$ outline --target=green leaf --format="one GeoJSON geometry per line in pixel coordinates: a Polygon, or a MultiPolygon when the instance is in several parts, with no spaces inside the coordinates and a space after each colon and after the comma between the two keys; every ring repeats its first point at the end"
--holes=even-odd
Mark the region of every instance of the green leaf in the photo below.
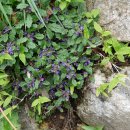
{"type": "Polygon", "coordinates": [[[47,85],[46,86],[50,85],[50,82],[46,81],[45,82],[44,80],[43,85],[47,85]]]}
{"type": "Polygon", "coordinates": [[[115,75],[114,77],[109,84],[108,91],[109,92],[111,92],[119,83],[124,84],[126,83],[124,82],[127,77],[126,75],[122,74],[118,73],[120,74],[115,75]]]}
{"type": "Polygon", "coordinates": [[[8,77],[8,75],[4,73],[0,73],[0,79],[3,79],[8,77]]]}
{"type": "Polygon", "coordinates": [[[70,86],[70,92],[72,96],[74,92],[74,86],[70,86]]]}
{"type": "Polygon", "coordinates": [[[99,17],[100,10],[98,9],[94,9],[91,11],[91,14],[95,19],[98,15],[99,17]]]}
{"type": "Polygon", "coordinates": [[[2,4],[1,3],[0,1],[0,9],[4,16],[7,22],[12,29],[11,24],[5,10],[2,4]]]}
{"type": "Polygon", "coordinates": [[[105,66],[106,65],[110,62],[110,58],[109,57],[105,57],[101,62],[101,65],[105,66]]]}
{"type": "Polygon", "coordinates": [[[7,79],[0,79],[0,84],[2,87],[6,86],[9,82],[10,81],[6,78],[7,79]]]}
{"type": "Polygon", "coordinates": [[[17,9],[21,9],[21,10],[25,9],[28,5],[29,4],[21,3],[17,5],[17,9]]]}
{"type": "Polygon", "coordinates": [[[23,38],[21,38],[17,40],[17,44],[20,45],[21,43],[25,43],[28,39],[25,37],[23,38]]]}
{"type": "Polygon", "coordinates": [[[8,40],[8,34],[4,34],[0,36],[0,41],[2,41],[7,42],[8,40]]]}
{"type": "Polygon", "coordinates": [[[118,54],[117,57],[119,61],[124,62],[125,62],[125,59],[123,55],[118,54]]]}
{"type": "Polygon", "coordinates": [[[47,29],[47,34],[48,38],[52,39],[54,35],[54,33],[49,29],[47,29]]]}
{"type": "Polygon", "coordinates": [[[130,54],[130,47],[125,47],[127,46],[121,48],[115,53],[118,55],[125,55],[130,54]]]}
{"type": "Polygon", "coordinates": [[[72,84],[75,86],[77,86],[77,81],[74,79],[72,79],[72,84]]]}
{"type": "Polygon", "coordinates": [[[103,31],[101,26],[96,22],[94,22],[94,27],[96,31],[102,34],[103,31]]]}
{"type": "Polygon", "coordinates": [[[50,25],[49,23],[48,28],[54,32],[59,33],[63,33],[65,30],[63,27],[58,24],[54,23],[51,24],[50,25]]]}
{"type": "Polygon", "coordinates": [[[85,23],[84,28],[84,37],[87,39],[89,39],[90,36],[89,31],[85,23]]]}
{"type": "Polygon", "coordinates": [[[66,8],[67,4],[67,2],[65,1],[61,1],[59,5],[60,9],[63,10],[66,8]]]}
{"type": "Polygon", "coordinates": [[[7,53],[6,53],[2,55],[3,59],[9,60],[13,60],[11,56],[7,53]]]}
{"type": "Polygon", "coordinates": [[[12,100],[12,96],[8,96],[5,100],[3,106],[3,107],[7,107],[11,101],[12,100]]]}
{"type": "Polygon", "coordinates": [[[77,70],[81,70],[83,68],[83,64],[79,64],[77,70]]]}
{"type": "Polygon", "coordinates": [[[21,60],[24,65],[26,64],[26,58],[24,53],[20,53],[19,56],[20,61],[21,60]]]}
{"type": "Polygon", "coordinates": [[[93,126],[83,126],[81,127],[85,130],[103,130],[103,126],[91,127],[93,126]]]}
{"type": "Polygon", "coordinates": [[[35,43],[31,42],[28,42],[27,46],[29,49],[33,49],[37,47],[36,46],[35,43]]]}
{"type": "Polygon", "coordinates": [[[34,100],[31,106],[34,107],[38,105],[39,104],[43,104],[47,102],[50,102],[51,100],[49,98],[41,96],[39,96],[39,98],[34,100]]]}
{"type": "Polygon", "coordinates": [[[36,106],[40,103],[39,99],[35,99],[32,103],[31,107],[35,107],[36,106]]]}
{"type": "Polygon", "coordinates": [[[40,96],[39,99],[41,103],[41,104],[52,101],[50,99],[46,97],[40,96]]]}
{"type": "Polygon", "coordinates": [[[32,19],[32,18],[30,14],[28,14],[25,22],[27,27],[30,28],[31,27],[33,22],[32,19]]]}
{"type": "Polygon", "coordinates": [[[44,36],[43,34],[39,34],[39,33],[35,35],[35,38],[39,39],[37,40],[41,40],[45,37],[44,36]]]}
{"type": "Polygon", "coordinates": [[[105,31],[102,33],[102,37],[106,37],[111,35],[111,32],[109,31],[105,31]]]}
{"type": "Polygon", "coordinates": [[[4,8],[6,12],[6,14],[11,15],[13,12],[12,7],[8,5],[5,5],[4,8]]]}
{"type": "Polygon", "coordinates": [[[105,84],[101,84],[96,90],[96,96],[98,96],[104,92],[108,87],[109,84],[107,83],[103,83],[105,84]]]}

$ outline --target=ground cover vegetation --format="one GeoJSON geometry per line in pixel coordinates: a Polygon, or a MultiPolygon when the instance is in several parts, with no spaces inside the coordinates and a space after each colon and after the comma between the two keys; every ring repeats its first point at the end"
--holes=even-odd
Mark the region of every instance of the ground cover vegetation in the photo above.
{"type": "MultiPolygon", "coordinates": [[[[101,63],[101,65],[108,65],[112,68],[113,67],[117,70],[120,68],[114,64],[116,61],[125,62],[125,57],[130,57],[130,47],[126,44],[121,43],[111,36],[111,33],[102,29],[102,27],[98,24],[99,14],[99,10],[93,10],[90,12],[87,11],[85,5],[87,4],[82,0],[34,0],[1,0],[0,3],[0,101],[1,111],[10,118],[12,116],[12,121],[15,125],[15,127],[19,127],[16,121],[18,117],[16,112],[25,101],[28,105],[30,109],[30,116],[33,116],[39,122],[42,120],[53,111],[57,109],[62,112],[64,108],[68,109],[71,105],[71,99],[75,100],[78,96],[77,91],[81,90],[85,81],[91,79],[91,74],[92,76],[94,66],[101,63]]],[[[97,91],[97,95],[102,93],[106,95],[105,91],[109,90],[110,91],[120,82],[120,78],[125,76],[117,74],[115,81],[111,82],[112,86],[107,83],[97,91]]],[[[0,119],[4,121],[0,123],[1,129],[5,127],[12,127],[9,125],[5,125],[5,120],[2,113],[0,119]]]]}

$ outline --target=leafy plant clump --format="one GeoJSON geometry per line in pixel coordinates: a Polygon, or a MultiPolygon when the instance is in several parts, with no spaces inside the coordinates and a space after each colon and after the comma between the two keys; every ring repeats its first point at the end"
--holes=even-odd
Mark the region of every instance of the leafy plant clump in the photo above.
{"type": "MultiPolygon", "coordinates": [[[[42,4],[35,0],[35,4],[31,1],[28,0],[23,2],[14,1],[10,4],[3,1],[3,8],[7,6],[11,10],[12,10],[10,22],[12,27],[6,26],[9,22],[2,21],[5,26],[1,26],[0,47],[0,71],[1,99],[0,105],[5,109],[6,114],[10,113],[13,109],[17,107],[24,99],[28,98],[28,105],[34,108],[35,112],[40,114],[47,113],[52,110],[58,109],[62,112],[64,107],[67,108],[69,107],[71,98],[77,98],[76,90],[81,89],[84,83],[85,78],[92,74],[92,70],[93,62],[97,60],[100,57],[92,51],[92,46],[96,46],[100,41],[99,37],[94,36],[95,31],[93,23],[97,21],[98,15],[99,15],[96,10],[92,12],[93,21],[89,24],[88,21],[86,10],[83,3],[79,3],[75,2],[69,4],[67,8],[61,11],[58,5],[53,3],[45,2],[48,6],[44,7],[42,4]]],[[[8,15],[8,12],[5,13],[8,15]]]]}
{"type": "MultiPolygon", "coordinates": [[[[0,3],[1,16],[0,27],[0,91],[0,106],[6,111],[4,111],[6,115],[11,113],[12,110],[17,108],[21,103],[27,99],[26,103],[30,106],[30,110],[34,109],[36,111],[31,115],[39,116],[37,115],[45,115],[56,109],[63,111],[63,108],[69,108],[70,104],[70,100],[78,97],[77,93],[83,86],[85,79],[88,79],[91,74],[92,76],[93,65],[101,61],[100,53],[95,49],[102,46],[105,41],[105,46],[99,50],[107,52],[105,54],[103,64],[113,61],[115,55],[123,61],[123,56],[128,54],[127,52],[123,53],[120,53],[121,50],[109,42],[111,38],[110,32],[103,30],[97,22],[99,15],[99,10],[94,10],[90,12],[86,12],[85,3],[81,0],[76,1],[74,0],[64,0],[66,1],[58,0],[51,2],[47,0],[40,1],[26,0],[28,1],[23,0],[19,1],[15,0],[6,0],[1,2],[0,3]],[[116,49],[116,53],[112,55],[112,48],[116,49]],[[97,36],[95,32],[100,33],[97,36]],[[109,50],[109,45],[111,47],[109,50]],[[105,57],[108,59],[106,61],[105,57]]],[[[44,119],[44,116],[40,117],[44,119]]]]}

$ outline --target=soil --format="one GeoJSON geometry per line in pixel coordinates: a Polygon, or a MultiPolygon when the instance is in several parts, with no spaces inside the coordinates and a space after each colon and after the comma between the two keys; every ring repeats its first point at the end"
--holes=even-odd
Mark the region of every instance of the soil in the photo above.
{"type": "Polygon", "coordinates": [[[76,114],[76,112],[72,109],[69,110],[62,113],[57,111],[58,112],[56,112],[45,120],[40,126],[40,129],[43,130],[84,130],[80,127],[83,125],[84,125],[81,121],[76,114]]]}

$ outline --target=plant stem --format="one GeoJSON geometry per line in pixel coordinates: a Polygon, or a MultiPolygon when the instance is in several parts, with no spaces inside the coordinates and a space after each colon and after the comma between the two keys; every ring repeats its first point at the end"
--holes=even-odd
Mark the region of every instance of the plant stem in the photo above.
{"type": "Polygon", "coordinates": [[[0,106],[0,110],[3,116],[8,122],[10,124],[14,130],[17,130],[14,125],[13,125],[9,119],[5,114],[1,107],[0,106]]]}

